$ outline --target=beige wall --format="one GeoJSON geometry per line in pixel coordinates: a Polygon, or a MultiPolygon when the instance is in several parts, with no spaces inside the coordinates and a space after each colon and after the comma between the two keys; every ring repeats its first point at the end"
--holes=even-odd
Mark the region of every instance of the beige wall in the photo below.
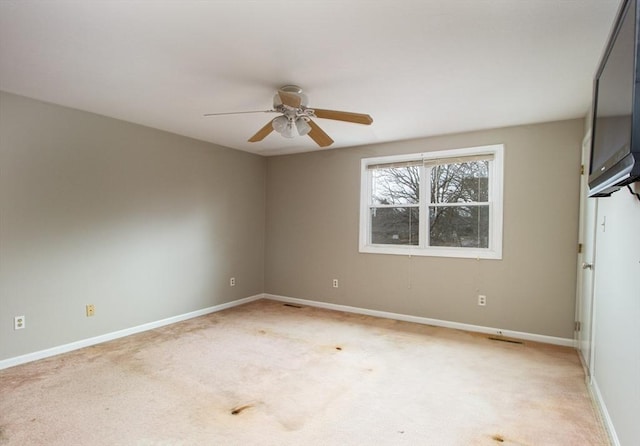
{"type": "Polygon", "coordinates": [[[267,163],[267,199],[265,292],[285,296],[545,335],[572,338],[575,296],[580,150],[583,133],[583,119],[535,125],[531,125],[338,150],[320,150],[315,152],[268,158],[267,163]],[[358,253],[360,160],[365,157],[469,147],[497,143],[505,144],[504,217],[504,239],[503,260],[483,260],[367,254],[358,253]],[[485,294],[489,300],[486,307],[477,307],[477,294],[485,294]],[[340,288],[332,288],[332,278],[340,279],[340,288]]]}
{"type": "Polygon", "coordinates": [[[561,337],[572,337],[577,229],[578,166],[583,123],[579,120],[485,131],[371,146],[265,158],[100,116],[3,93],[0,97],[0,300],[0,360],[151,322],[263,292],[439,319],[561,337]],[[504,257],[503,261],[358,254],[360,159],[365,157],[493,144],[505,143],[505,208],[504,257]],[[14,331],[11,322],[16,315],[26,315],[27,329],[14,331]],[[96,317],[85,318],[84,307],[89,303],[96,304],[96,317]],[[488,295],[488,307],[477,307],[476,294],[488,295]],[[230,289],[227,279],[235,275],[239,285],[230,289]],[[340,289],[331,288],[331,279],[340,279],[340,289]]]}
{"type": "Polygon", "coordinates": [[[265,180],[266,162],[264,158],[100,116],[2,93],[0,108],[0,360],[150,322],[261,293],[263,289],[265,180]],[[27,329],[13,331],[13,316],[25,314],[27,329]],[[84,313],[86,303],[96,304],[96,316],[87,319],[84,313]],[[237,277],[237,287],[229,288],[229,276],[237,277]]]}

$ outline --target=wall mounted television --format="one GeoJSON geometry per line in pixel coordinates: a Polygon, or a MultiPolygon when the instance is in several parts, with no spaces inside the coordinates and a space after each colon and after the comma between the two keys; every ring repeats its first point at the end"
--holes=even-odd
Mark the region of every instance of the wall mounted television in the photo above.
{"type": "Polygon", "coordinates": [[[640,180],[640,70],[639,39],[640,17],[639,0],[623,0],[594,80],[593,113],[591,150],[589,176],[589,197],[607,197],[622,187],[640,180]]]}

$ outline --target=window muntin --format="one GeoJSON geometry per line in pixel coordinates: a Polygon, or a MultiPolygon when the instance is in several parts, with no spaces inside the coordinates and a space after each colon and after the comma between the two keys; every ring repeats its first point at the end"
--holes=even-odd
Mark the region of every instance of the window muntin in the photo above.
{"type": "Polygon", "coordinates": [[[496,145],[465,149],[366,159],[362,159],[362,178],[360,251],[392,254],[490,258],[502,258],[502,165],[503,145],[496,145]]]}

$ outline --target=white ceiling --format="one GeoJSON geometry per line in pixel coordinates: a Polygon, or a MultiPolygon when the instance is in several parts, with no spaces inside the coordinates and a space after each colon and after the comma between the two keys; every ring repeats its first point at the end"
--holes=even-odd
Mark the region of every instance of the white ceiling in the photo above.
{"type": "Polygon", "coordinates": [[[265,155],[300,152],[319,149],[308,136],[287,140],[274,132],[261,142],[248,144],[247,139],[274,116],[262,113],[203,118],[204,113],[270,109],[276,88],[291,83],[302,86],[309,97],[309,106],[371,114],[375,122],[369,126],[318,119],[317,123],[336,141],[331,148],[401,140],[448,133],[581,117],[586,114],[591,100],[592,80],[620,0],[267,0],[153,1],[62,1],[0,0],[0,89],[39,99],[129,121],[226,146],[265,155]]]}

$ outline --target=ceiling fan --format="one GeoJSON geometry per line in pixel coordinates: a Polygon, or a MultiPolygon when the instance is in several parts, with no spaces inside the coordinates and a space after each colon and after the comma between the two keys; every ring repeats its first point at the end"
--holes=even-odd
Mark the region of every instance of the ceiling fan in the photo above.
{"type": "Polygon", "coordinates": [[[311,108],[307,107],[307,98],[300,87],[293,85],[287,85],[280,88],[274,96],[273,101],[273,108],[269,110],[223,113],[208,113],[203,116],[213,116],[252,113],[277,113],[281,114],[270,121],[247,141],[252,142],[257,142],[262,140],[274,130],[287,138],[293,138],[298,135],[307,135],[321,147],[327,147],[334,142],[311,118],[319,118],[369,125],[374,121],[368,114],[364,114],[332,110],[311,108]]]}

